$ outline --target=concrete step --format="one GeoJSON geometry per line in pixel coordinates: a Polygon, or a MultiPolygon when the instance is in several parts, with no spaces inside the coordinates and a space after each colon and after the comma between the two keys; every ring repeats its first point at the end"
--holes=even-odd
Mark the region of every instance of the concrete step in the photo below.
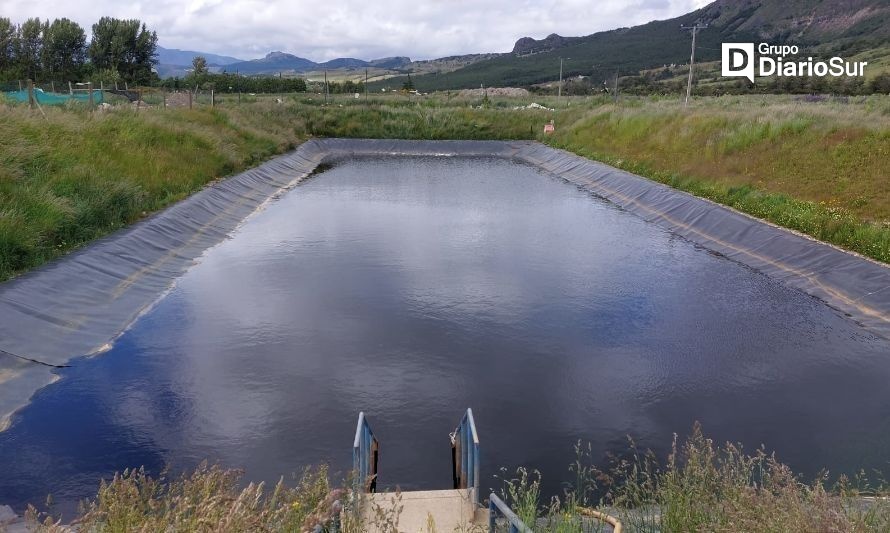
{"type": "Polygon", "coordinates": [[[369,532],[392,531],[391,523],[397,518],[398,522],[397,529],[400,533],[426,533],[437,532],[441,533],[483,531],[482,526],[487,524],[487,509],[482,513],[477,513],[478,508],[471,500],[470,490],[464,489],[453,489],[451,490],[416,491],[396,493],[391,492],[368,494],[363,509],[363,514],[369,532]],[[482,524],[476,523],[481,518],[482,524]]]}

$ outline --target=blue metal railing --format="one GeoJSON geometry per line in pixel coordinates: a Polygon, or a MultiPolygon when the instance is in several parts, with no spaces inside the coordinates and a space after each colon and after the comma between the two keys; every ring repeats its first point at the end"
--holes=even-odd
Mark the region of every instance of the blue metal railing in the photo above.
{"type": "Polygon", "coordinates": [[[360,411],[353,447],[353,467],[356,478],[355,480],[356,488],[364,492],[374,492],[376,488],[379,451],[379,443],[369,425],[364,413],[360,411]]]}
{"type": "Polygon", "coordinates": [[[472,489],[472,499],[475,504],[479,503],[480,462],[479,445],[479,440],[474,421],[472,410],[468,408],[454,432],[451,436],[452,446],[453,472],[454,488],[463,488],[472,489]]]}
{"type": "Polygon", "coordinates": [[[507,520],[508,528],[510,533],[533,533],[533,530],[524,524],[521,520],[496,494],[492,493],[489,498],[489,529],[490,533],[496,532],[496,523],[498,515],[502,516],[507,520]]]}

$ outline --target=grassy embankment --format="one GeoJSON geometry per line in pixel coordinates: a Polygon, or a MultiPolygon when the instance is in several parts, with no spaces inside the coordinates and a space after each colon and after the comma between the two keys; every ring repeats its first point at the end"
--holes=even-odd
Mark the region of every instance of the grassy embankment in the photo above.
{"type": "Polygon", "coordinates": [[[431,109],[422,112],[405,105],[387,105],[368,110],[356,106],[323,108],[311,102],[278,104],[268,100],[238,105],[231,101],[211,109],[144,111],[137,114],[129,108],[93,114],[80,110],[45,108],[45,117],[24,107],[0,105],[0,281],[37,266],[183,198],[210,182],[288,150],[312,135],[337,133],[347,136],[400,137],[407,131],[424,138],[511,138],[530,135],[531,125],[541,121],[500,110],[473,110],[467,107],[431,109]]]}
{"type": "Polygon", "coordinates": [[[294,144],[297,140],[272,113],[231,116],[207,111],[156,113],[108,112],[91,115],[83,111],[45,108],[46,118],[21,106],[0,108],[0,280],[38,265],[185,197],[210,181],[257,162],[294,144]]]}
{"type": "Polygon", "coordinates": [[[807,102],[785,97],[748,97],[711,98],[695,102],[688,110],[676,101],[636,100],[619,107],[607,106],[586,111],[570,126],[559,131],[551,144],[650,178],[884,262],[890,262],[890,96],[867,97],[840,102],[807,102]]]}
{"type": "MultiPolygon", "coordinates": [[[[828,531],[887,531],[890,526],[890,504],[885,487],[871,487],[861,478],[842,478],[830,488],[823,477],[806,484],[794,475],[787,466],[761,450],[749,455],[738,445],[715,446],[696,426],[687,441],[675,444],[666,462],[659,465],[653,454],[630,447],[622,459],[614,459],[608,469],[600,470],[582,445],[576,446],[577,461],[569,467],[570,480],[564,493],[547,501],[541,499],[540,474],[523,469],[504,479],[500,494],[520,518],[537,532],[586,533],[605,529],[588,511],[595,510],[619,519],[627,532],[723,532],[756,531],[795,532],[828,531]]],[[[325,468],[304,472],[290,488],[281,482],[270,490],[262,484],[241,485],[238,471],[203,465],[192,473],[175,478],[153,477],[140,470],[128,471],[102,482],[95,497],[85,504],[77,517],[54,517],[31,507],[26,515],[39,531],[61,531],[60,522],[72,523],[81,531],[110,532],[161,531],[313,531],[316,525],[326,526],[335,515],[342,516],[341,532],[354,533],[371,530],[393,533],[398,531],[400,495],[395,493],[392,509],[373,509],[366,521],[355,511],[359,505],[345,489],[332,487],[325,468]]]]}
{"type": "MultiPolygon", "coordinates": [[[[885,262],[890,260],[890,97],[851,98],[845,102],[806,102],[786,97],[729,97],[697,100],[687,111],[674,99],[626,99],[617,107],[604,99],[567,98],[558,112],[511,109],[532,100],[498,98],[479,109],[480,101],[443,96],[416,100],[395,96],[364,101],[341,97],[325,108],[318,96],[287,97],[284,104],[246,98],[240,105],[230,96],[213,109],[132,111],[127,108],[91,115],[81,110],[45,109],[45,117],[24,107],[0,106],[0,280],[26,271],[184,197],[212,181],[288,149],[311,136],[449,139],[537,139],[669,184],[885,262]],[[541,132],[543,123],[556,116],[558,134],[544,138],[541,132]]],[[[555,107],[554,97],[537,100],[555,107]]]]}

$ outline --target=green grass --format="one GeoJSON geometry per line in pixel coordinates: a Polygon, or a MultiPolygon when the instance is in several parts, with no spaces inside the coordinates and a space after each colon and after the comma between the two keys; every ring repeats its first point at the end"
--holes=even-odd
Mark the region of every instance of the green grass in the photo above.
{"type": "MultiPolygon", "coordinates": [[[[331,487],[326,467],[307,469],[287,484],[283,478],[270,490],[262,483],[242,483],[242,472],[204,463],[190,473],[169,479],[164,473],[155,478],[141,469],[126,470],[100,482],[96,496],[82,505],[78,517],[64,521],[77,527],[77,531],[91,531],[107,533],[127,533],[134,531],[311,531],[316,524],[327,524],[339,511],[346,499],[346,491],[331,487]]],[[[63,531],[62,518],[30,506],[25,518],[39,531],[63,531]]]]}
{"type": "Polygon", "coordinates": [[[313,107],[304,107],[297,112],[310,136],[397,139],[504,139],[533,138],[545,116],[540,113],[518,113],[511,110],[494,108],[477,109],[467,106],[430,106],[411,104],[387,104],[368,107],[356,105],[336,109],[313,107]]]}
{"type": "Polygon", "coordinates": [[[83,244],[141,218],[147,214],[184,198],[210,181],[247,167],[294,145],[299,138],[282,124],[254,124],[255,120],[219,111],[203,110],[137,114],[127,111],[90,114],[82,110],[45,109],[46,119],[21,107],[2,107],[0,126],[0,274],[3,279],[41,264],[83,244]]]}
{"type": "Polygon", "coordinates": [[[890,261],[890,150],[890,97],[872,96],[842,102],[803,103],[790,97],[731,97],[700,99],[687,110],[677,101],[639,98],[633,105],[601,106],[583,111],[548,143],[661,182],[884,262],[890,261]]]}
{"type": "Polygon", "coordinates": [[[336,97],[325,107],[321,95],[280,96],[244,97],[241,105],[233,95],[221,96],[215,109],[199,104],[195,109],[143,110],[137,114],[128,106],[91,114],[81,108],[44,108],[45,114],[0,102],[0,281],[42,264],[176,202],[212,182],[290,149],[311,136],[370,138],[437,139],[536,139],[662,182],[885,262],[890,262],[890,97],[876,96],[805,104],[791,97],[730,97],[697,99],[688,110],[673,98],[624,98],[617,107],[607,98],[494,98],[487,102],[445,94],[421,98],[396,95],[357,100],[348,95],[336,97]],[[560,109],[556,112],[512,109],[533,101],[560,109]],[[555,117],[558,134],[544,137],[541,127],[555,117]]]}
{"type": "Polygon", "coordinates": [[[45,108],[45,116],[24,106],[0,105],[0,258],[0,281],[31,269],[188,196],[210,182],[243,169],[288,149],[311,136],[458,139],[504,139],[530,137],[543,118],[539,113],[519,113],[497,108],[473,109],[469,101],[442,106],[422,105],[401,96],[370,105],[341,97],[338,104],[322,107],[319,99],[287,97],[283,105],[262,96],[239,105],[235,98],[222,99],[217,107],[199,106],[194,109],[144,110],[137,114],[128,106],[91,114],[82,109],[45,108]]]}
{"type": "MultiPolygon", "coordinates": [[[[890,500],[885,482],[871,484],[864,474],[843,477],[830,485],[825,474],[807,482],[762,447],[749,454],[738,444],[715,445],[696,424],[682,443],[675,435],[670,454],[662,462],[651,451],[639,450],[631,440],[626,451],[603,461],[590,455],[590,446],[575,445],[576,459],[568,469],[573,479],[561,494],[542,501],[541,474],[521,467],[514,477],[502,477],[501,497],[524,522],[540,533],[587,533],[604,530],[602,514],[619,520],[628,532],[734,532],[887,531],[890,526],[890,500]]],[[[271,487],[243,480],[240,471],[204,464],[191,472],[172,477],[164,473],[154,477],[141,469],[127,470],[99,483],[95,496],[83,503],[75,518],[53,515],[50,497],[44,511],[30,505],[26,517],[35,531],[62,532],[62,524],[72,524],[79,531],[110,533],[137,531],[311,531],[318,525],[324,528],[338,515],[343,533],[359,533],[370,530],[397,533],[401,507],[401,492],[394,492],[392,506],[374,506],[365,513],[358,511],[364,499],[354,498],[347,489],[352,483],[331,484],[326,467],[308,469],[271,487]]]]}
{"type": "Polygon", "coordinates": [[[825,474],[811,481],[805,481],[763,448],[748,453],[738,444],[715,445],[696,424],[688,438],[681,442],[675,436],[671,452],[663,463],[652,452],[641,450],[631,441],[625,453],[611,458],[606,468],[600,468],[587,447],[576,445],[577,460],[568,469],[576,479],[563,493],[547,502],[540,501],[540,475],[520,468],[516,477],[504,481],[503,498],[525,522],[539,532],[579,533],[602,530],[602,522],[589,518],[591,509],[619,519],[626,532],[723,532],[754,531],[797,532],[824,531],[887,531],[890,526],[890,500],[885,482],[871,484],[863,473],[851,478],[843,476],[830,485],[825,474]]]}

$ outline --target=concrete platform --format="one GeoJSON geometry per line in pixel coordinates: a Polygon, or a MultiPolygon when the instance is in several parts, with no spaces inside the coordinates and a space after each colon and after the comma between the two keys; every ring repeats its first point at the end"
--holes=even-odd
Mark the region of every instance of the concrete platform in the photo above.
{"type": "Polygon", "coordinates": [[[451,490],[416,491],[397,493],[382,493],[368,494],[363,512],[369,532],[390,531],[381,521],[381,516],[393,517],[395,508],[401,507],[398,517],[398,528],[399,533],[456,532],[483,531],[487,524],[488,510],[479,508],[471,501],[469,489],[453,489],[451,490]]]}

